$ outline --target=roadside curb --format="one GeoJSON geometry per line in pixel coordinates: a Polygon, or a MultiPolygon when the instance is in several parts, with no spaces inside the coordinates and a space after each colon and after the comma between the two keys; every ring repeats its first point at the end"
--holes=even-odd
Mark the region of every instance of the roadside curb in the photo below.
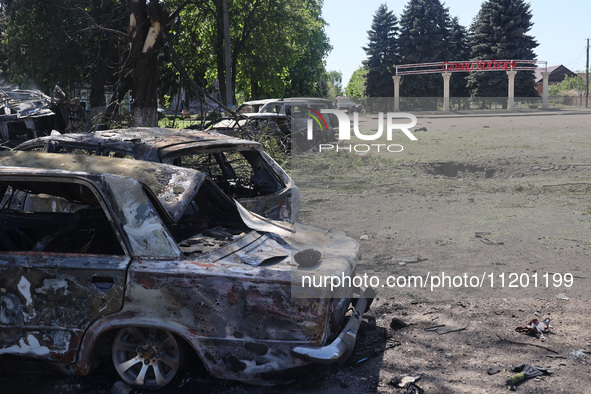
{"type": "Polygon", "coordinates": [[[501,112],[479,113],[474,114],[453,112],[437,114],[432,113],[426,114],[422,114],[419,112],[413,114],[418,118],[466,118],[489,117],[494,117],[537,116],[546,116],[559,115],[563,116],[574,115],[587,115],[591,114],[591,109],[586,110],[551,110],[531,112],[517,112],[519,111],[511,112],[505,111],[501,112]]]}

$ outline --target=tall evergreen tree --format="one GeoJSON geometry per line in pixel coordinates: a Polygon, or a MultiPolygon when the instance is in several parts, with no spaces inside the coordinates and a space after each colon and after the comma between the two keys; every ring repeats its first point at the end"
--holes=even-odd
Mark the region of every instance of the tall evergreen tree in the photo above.
{"type": "MultiPolygon", "coordinates": [[[[471,59],[476,60],[504,60],[508,59],[521,60],[531,60],[535,59],[534,49],[539,45],[533,37],[527,34],[532,26],[530,5],[522,0],[487,0],[483,4],[471,27],[472,32],[471,43],[471,59]]],[[[473,96],[488,97],[507,97],[507,75],[503,72],[477,72],[471,74],[468,79],[468,86],[473,96]]],[[[538,95],[535,89],[535,79],[533,71],[519,71],[515,78],[515,97],[529,97],[538,95]]]]}
{"type": "MultiPolygon", "coordinates": [[[[449,41],[450,33],[450,20],[448,8],[444,7],[439,0],[410,0],[401,16],[400,25],[399,47],[402,64],[408,64],[444,61],[448,59],[448,49],[446,45],[449,41]]],[[[401,84],[401,97],[441,97],[443,93],[443,84],[441,74],[412,75],[403,77],[401,84]]]]}
{"type": "MultiPolygon", "coordinates": [[[[452,17],[450,24],[450,33],[448,47],[448,61],[456,61],[469,60],[470,54],[470,49],[468,45],[468,40],[466,28],[458,23],[459,21],[457,17],[452,17]]],[[[467,88],[467,78],[470,73],[464,72],[454,72],[451,78],[450,85],[450,97],[469,97],[469,92],[467,88]]]]}
{"type": "Polygon", "coordinates": [[[368,32],[369,42],[368,46],[363,48],[368,57],[363,63],[367,71],[365,92],[368,97],[390,97],[393,93],[393,83],[392,76],[394,72],[394,67],[398,60],[398,54],[397,35],[399,30],[397,17],[387,8],[386,4],[382,4],[375,13],[371,27],[368,32]]]}

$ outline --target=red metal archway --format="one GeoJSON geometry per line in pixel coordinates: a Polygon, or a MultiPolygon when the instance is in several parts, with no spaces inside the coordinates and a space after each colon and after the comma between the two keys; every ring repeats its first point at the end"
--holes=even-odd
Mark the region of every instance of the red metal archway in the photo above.
{"type": "Polygon", "coordinates": [[[548,108],[548,81],[547,62],[535,60],[473,60],[469,61],[452,61],[409,64],[405,64],[396,66],[396,73],[393,77],[394,83],[394,93],[395,111],[399,111],[400,105],[399,88],[402,75],[441,73],[444,83],[444,112],[450,112],[449,99],[449,84],[452,72],[506,71],[508,76],[508,110],[514,109],[514,79],[517,72],[523,70],[531,71],[542,69],[543,83],[543,103],[542,108],[548,108]]]}

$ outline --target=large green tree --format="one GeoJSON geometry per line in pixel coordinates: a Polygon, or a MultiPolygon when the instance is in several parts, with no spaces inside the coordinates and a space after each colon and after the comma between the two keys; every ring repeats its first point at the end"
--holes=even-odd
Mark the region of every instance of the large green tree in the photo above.
{"type": "Polygon", "coordinates": [[[398,29],[398,18],[388,9],[386,4],[381,4],[375,14],[372,23],[371,28],[368,32],[369,43],[364,49],[368,58],[363,61],[364,66],[367,71],[365,90],[365,94],[369,97],[387,97],[393,95],[393,83],[392,76],[395,70],[394,68],[398,60],[398,45],[397,41],[398,29]]]}
{"type": "MultiPolygon", "coordinates": [[[[430,62],[436,62],[448,60],[448,46],[450,35],[450,18],[448,9],[438,0],[410,0],[403,13],[400,20],[400,30],[399,43],[401,64],[412,64],[430,62]]],[[[406,75],[401,79],[401,97],[441,97],[443,93],[443,84],[441,74],[406,75]]]]}
{"type": "MultiPolygon", "coordinates": [[[[243,99],[308,95],[326,95],[324,59],[331,48],[324,30],[326,24],[321,15],[322,1],[314,0],[228,0],[232,57],[231,71],[232,91],[243,99]]],[[[180,14],[179,22],[170,30],[170,39],[180,59],[194,79],[202,82],[211,87],[215,81],[223,98],[225,91],[225,68],[223,48],[223,31],[220,23],[219,0],[211,0],[198,7],[188,5],[180,14]]],[[[182,0],[172,0],[180,4],[182,0]]]]}
{"type": "Polygon", "coordinates": [[[81,55],[83,51],[78,40],[71,38],[68,33],[72,31],[70,24],[74,19],[73,5],[71,1],[51,0],[44,1],[26,0],[13,0],[11,1],[2,1],[1,5],[6,14],[7,20],[3,40],[6,46],[8,60],[7,64],[8,72],[11,82],[25,88],[38,88],[47,92],[57,83],[64,83],[81,74],[84,64],[81,55]]]}
{"type": "Polygon", "coordinates": [[[345,91],[347,95],[352,98],[359,99],[365,97],[367,73],[367,69],[363,66],[362,66],[355,70],[350,78],[345,91]]]}
{"type": "MultiPolygon", "coordinates": [[[[135,125],[156,125],[157,91],[170,95],[182,86],[187,90],[201,91],[218,85],[220,93],[225,93],[224,85],[226,80],[221,0],[48,0],[43,2],[32,0],[0,0],[7,25],[3,42],[9,53],[1,56],[10,61],[7,67],[12,81],[22,86],[37,86],[48,92],[55,83],[92,81],[91,106],[104,107],[104,85],[112,83],[117,87],[108,109],[114,110],[127,92],[131,92],[135,125]]],[[[247,98],[294,95],[326,95],[327,89],[324,60],[330,48],[324,29],[325,23],[321,16],[322,0],[228,0],[232,61],[230,65],[232,90],[247,98]]]]}
{"type": "MultiPolygon", "coordinates": [[[[534,50],[538,45],[534,38],[527,34],[532,26],[530,5],[522,0],[488,0],[483,2],[480,10],[471,27],[472,34],[470,42],[471,48],[471,59],[476,60],[504,60],[508,59],[521,60],[535,60],[534,50]]],[[[471,73],[468,79],[468,85],[472,95],[482,97],[507,97],[507,76],[505,72],[495,72],[477,72],[471,73]]],[[[535,77],[533,71],[518,71],[515,80],[515,97],[529,97],[539,95],[535,89],[535,77]]]]}
{"type": "Polygon", "coordinates": [[[121,50],[128,36],[124,29],[129,19],[126,14],[124,5],[114,0],[50,0],[42,2],[29,0],[6,0],[1,2],[3,11],[6,15],[6,26],[3,37],[3,43],[7,57],[4,69],[10,82],[22,87],[35,87],[47,93],[57,84],[65,89],[84,82],[91,83],[90,108],[100,110],[105,108],[105,86],[114,83],[121,50]]]}

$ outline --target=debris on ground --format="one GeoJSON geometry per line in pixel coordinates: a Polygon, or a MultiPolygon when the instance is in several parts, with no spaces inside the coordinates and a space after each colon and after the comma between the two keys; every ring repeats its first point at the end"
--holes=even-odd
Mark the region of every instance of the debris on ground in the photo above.
{"type": "Polygon", "coordinates": [[[399,265],[404,265],[414,263],[418,263],[429,260],[419,255],[415,256],[417,257],[407,257],[399,260],[399,265]]]}
{"type": "Polygon", "coordinates": [[[512,391],[516,391],[516,386],[527,380],[535,377],[544,375],[547,376],[553,372],[543,367],[536,366],[532,366],[528,364],[521,364],[513,369],[512,372],[519,372],[511,377],[506,381],[512,391]]]}
{"type": "Polygon", "coordinates": [[[375,349],[372,351],[367,355],[357,360],[352,362],[352,365],[357,365],[369,360],[374,357],[385,352],[387,350],[392,349],[401,345],[402,344],[400,341],[396,341],[389,339],[389,345],[381,349],[375,349]]]}
{"type": "Polygon", "coordinates": [[[492,241],[484,236],[487,236],[492,234],[489,232],[475,232],[475,238],[479,239],[482,242],[488,245],[504,245],[504,242],[498,242],[492,241]]]}
{"type": "Polygon", "coordinates": [[[487,370],[487,374],[490,375],[494,375],[504,371],[506,371],[502,368],[498,367],[492,367],[487,370]]]}
{"type": "Polygon", "coordinates": [[[587,358],[588,356],[589,355],[582,350],[583,349],[578,349],[578,350],[570,352],[568,356],[572,356],[572,358],[587,358]]]}
{"type": "Polygon", "coordinates": [[[406,376],[402,378],[396,377],[390,380],[389,384],[401,389],[405,389],[405,393],[410,394],[421,394],[425,391],[415,384],[420,380],[421,376],[411,377],[413,376],[406,376]]]}
{"type": "Polygon", "coordinates": [[[402,320],[398,318],[394,318],[391,320],[390,327],[390,328],[396,330],[407,327],[411,324],[405,322],[402,320]]]}
{"type": "Polygon", "coordinates": [[[425,331],[432,331],[436,332],[440,335],[448,334],[448,333],[461,331],[466,330],[468,326],[454,327],[446,327],[445,323],[444,324],[438,325],[425,328],[425,331]]]}
{"type": "Polygon", "coordinates": [[[567,293],[560,293],[555,296],[558,299],[565,300],[569,300],[569,297],[565,294],[567,293]]]}
{"type": "Polygon", "coordinates": [[[540,322],[537,318],[530,321],[527,325],[516,327],[515,331],[526,333],[532,335],[536,335],[541,341],[545,341],[544,333],[548,333],[551,327],[550,324],[550,319],[548,316],[544,321],[540,322]]]}

